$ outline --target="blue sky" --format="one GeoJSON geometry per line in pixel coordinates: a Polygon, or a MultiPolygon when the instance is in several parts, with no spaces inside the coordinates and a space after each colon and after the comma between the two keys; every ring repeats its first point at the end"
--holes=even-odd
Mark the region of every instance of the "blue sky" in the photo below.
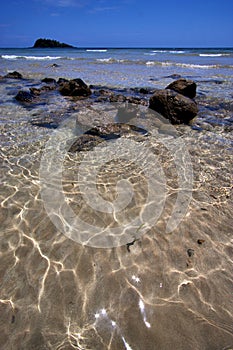
{"type": "Polygon", "coordinates": [[[151,0],[145,1],[131,0],[1,0],[0,21],[0,47],[27,47],[32,46],[35,40],[40,37],[55,39],[75,46],[86,47],[233,47],[233,0],[151,0]]]}

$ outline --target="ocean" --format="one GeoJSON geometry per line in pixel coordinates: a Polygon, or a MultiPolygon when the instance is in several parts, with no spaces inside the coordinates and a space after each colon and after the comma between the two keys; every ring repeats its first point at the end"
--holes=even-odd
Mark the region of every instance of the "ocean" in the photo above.
{"type": "Polygon", "coordinates": [[[9,70],[13,69],[22,71],[25,77],[43,77],[47,74],[56,78],[61,76],[67,78],[72,78],[77,76],[85,80],[89,84],[95,84],[119,87],[151,86],[157,88],[163,88],[166,83],[166,76],[173,74],[178,74],[193,79],[197,82],[201,82],[203,89],[209,89],[214,86],[211,91],[216,88],[216,80],[224,81],[224,96],[230,96],[232,83],[233,49],[143,49],[51,49],[38,49],[0,49],[1,74],[5,74],[9,70]],[[51,70],[51,64],[55,63],[59,66],[51,70]]]}
{"type": "Polygon", "coordinates": [[[233,104],[233,48],[188,48],[94,48],[60,49],[0,48],[0,159],[1,163],[0,222],[0,300],[1,324],[0,343],[2,349],[67,350],[168,350],[172,349],[187,350],[233,350],[232,255],[232,212],[233,104]],[[178,78],[192,79],[197,85],[196,102],[199,110],[196,118],[188,125],[171,125],[158,114],[148,109],[149,98],[155,90],[162,89],[178,78]],[[85,98],[74,98],[63,96],[49,83],[40,81],[45,78],[81,79],[91,87],[92,94],[85,98]],[[101,143],[93,134],[97,127],[106,128],[115,124],[121,119],[125,122],[123,132],[113,129],[101,143]],[[44,91],[31,102],[23,103],[14,99],[18,92],[43,87],[44,91]],[[71,145],[78,140],[85,143],[85,136],[94,143],[90,149],[82,148],[77,152],[70,152],[71,145]],[[12,71],[18,71],[24,79],[12,79],[3,77],[12,71]],[[110,103],[107,97],[121,95],[122,103],[110,103]],[[135,105],[122,99],[122,95],[143,102],[135,105]],[[92,131],[91,137],[85,134],[88,130],[92,131]]]}

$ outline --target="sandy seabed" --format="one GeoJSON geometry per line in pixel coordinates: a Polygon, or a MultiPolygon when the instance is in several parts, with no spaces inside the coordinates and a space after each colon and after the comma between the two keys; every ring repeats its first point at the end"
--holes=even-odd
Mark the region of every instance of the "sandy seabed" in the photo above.
{"type": "MultiPolygon", "coordinates": [[[[1,206],[0,277],[1,285],[0,308],[0,341],[2,349],[59,350],[81,349],[86,350],[168,350],[172,349],[213,350],[233,350],[232,281],[232,202],[231,193],[232,153],[230,133],[223,135],[221,126],[201,131],[185,126],[177,127],[178,132],[186,146],[191,158],[193,174],[192,198],[187,212],[179,226],[171,233],[166,233],[166,225],[177,197],[177,173],[172,156],[150,135],[138,141],[154,150],[161,162],[167,179],[167,194],[163,213],[155,225],[131,245],[105,249],[81,245],[59,232],[46,213],[40,194],[39,167],[45,144],[53,130],[32,126],[23,118],[32,118],[34,111],[15,105],[3,108],[5,119],[17,115],[12,124],[2,123],[1,171],[2,188],[0,195],[1,206]]],[[[129,167],[122,161],[112,166],[110,162],[99,176],[99,191],[103,197],[110,198],[118,175],[124,168],[136,191],[136,213],[143,204],[143,171],[129,167]]],[[[64,162],[63,185],[65,196],[76,213],[82,207],[83,218],[95,220],[91,211],[80,202],[80,193],[76,173],[82,154],[68,154],[64,162]]]]}

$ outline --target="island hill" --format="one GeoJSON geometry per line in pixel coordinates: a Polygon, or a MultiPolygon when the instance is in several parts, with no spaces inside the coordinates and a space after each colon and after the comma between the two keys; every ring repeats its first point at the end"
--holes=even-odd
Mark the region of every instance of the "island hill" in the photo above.
{"type": "Polygon", "coordinates": [[[44,39],[40,38],[35,41],[33,48],[76,48],[73,46],[69,45],[65,43],[60,43],[59,41],[50,39],[44,39]]]}

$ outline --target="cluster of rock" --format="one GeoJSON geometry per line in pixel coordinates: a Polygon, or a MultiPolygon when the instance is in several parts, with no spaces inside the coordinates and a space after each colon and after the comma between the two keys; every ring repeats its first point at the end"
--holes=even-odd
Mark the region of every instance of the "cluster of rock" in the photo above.
{"type": "Polygon", "coordinates": [[[38,88],[31,88],[28,90],[20,90],[15,97],[17,101],[24,102],[29,103],[27,102],[32,102],[42,93],[53,90],[58,90],[63,96],[80,97],[87,97],[91,95],[91,90],[85,82],[81,79],[74,79],[70,80],[59,78],[57,82],[54,78],[45,78],[40,82],[48,84],[38,88]]]}
{"type": "Polygon", "coordinates": [[[196,103],[193,99],[196,95],[196,83],[191,80],[182,79],[178,79],[170,84],[164,89],[156,91],[150,98],[149,103],[149,107],[159,113],[167,119],[169,119],[172,124],[177,124],[188,123],[196,116],[198,112],[198,108],[196,103]]]}
{"type": "MultiPolygon", "coordinates": [[[[146,94],[150,96],[149,101],[149,108],[159,113],[173,124],[187,124],[198,114],[198,108],[194,98],[196,95],[196,84],[194,81],[180,78],[170,84],[164,89],[160,89],[155,91],[151,91],[144,89],[140,89],[139,92],[142,96],[146,94]]],[[[57,81],[52,78],[46,78],[41,81],[46,84],[39,88],[31,88],[28,90],[20,90],[15,97],[17,101],[25,103],[33,102],[40,95],[45,92],[52,90],[57,90],[61,95],[75,98],[86,98],[91,96],[98,102],[129,102],[135,104],[139,104],[148,105],[148,97],[147,99],[135,96],[126,96],[122,94],[118,94],[109,89],[102,89],[91,91],[92,86],[89,86],[80,78],[68,80],[60,77],[57,81]]],[[[21,79],[23,78],[21,74],[15,71],[1,78],[21,79]]]]}

